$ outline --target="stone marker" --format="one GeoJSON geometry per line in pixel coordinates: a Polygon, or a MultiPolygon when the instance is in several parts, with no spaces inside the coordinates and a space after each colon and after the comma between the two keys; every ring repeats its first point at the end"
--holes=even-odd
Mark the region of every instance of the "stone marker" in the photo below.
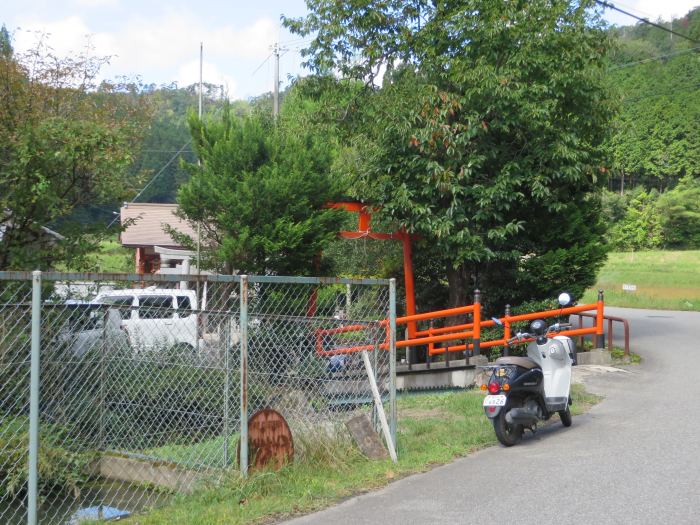
{"type": "Polygon", "coordinates": [[[371,459],[376,460],[387,459],[388,453],[380,437],[373,427],[367,414],[361,414],[349,420],[345,424],[353,438],[360,448],[364,455],[371,459]]]}

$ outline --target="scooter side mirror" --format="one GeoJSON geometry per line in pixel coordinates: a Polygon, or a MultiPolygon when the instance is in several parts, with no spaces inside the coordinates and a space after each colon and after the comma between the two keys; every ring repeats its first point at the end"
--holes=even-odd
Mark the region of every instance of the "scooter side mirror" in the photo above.
{"type": "Polygon", "coordinates": [[[561,306],[564,307],[569,305],[573,302],[572,301],[571,295],[567,292],[562,292],[558,297],[558,301],[561,306]]]}

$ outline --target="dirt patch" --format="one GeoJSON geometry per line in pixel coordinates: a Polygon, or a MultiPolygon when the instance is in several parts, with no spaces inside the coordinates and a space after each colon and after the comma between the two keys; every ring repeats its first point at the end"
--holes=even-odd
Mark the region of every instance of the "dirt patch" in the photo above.
{"type": "Polygon", "coordinates": [[[626,374],[633,373],[627,370],[611,366],[597,365],[578,365],[572,368],[572,383],[585,384],[587,379],[596,376],[613,373],[626,374]]]}

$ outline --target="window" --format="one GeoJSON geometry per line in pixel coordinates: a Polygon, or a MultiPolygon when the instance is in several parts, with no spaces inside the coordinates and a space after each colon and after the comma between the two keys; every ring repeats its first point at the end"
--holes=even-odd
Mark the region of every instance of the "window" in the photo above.
{"type": "Polygon", "coordinates": [[[183,316],[188,316],[191,312],[192,307],[191,305],[190,298],[186,296],[177,296],[178,310],[183,316]]]}
{"type": "Polygon", "coordinates": [[[133,301],[133,296],[115,296],[109,297],[109,296],[101,299],[100,302],[105,304],[112,305],[116,306],[123,320],[124,319],[130,319],[133,301]]]}
{"type": "Polygon", "coordinates": [[[174,311],[173,308],[173,298],[170,296],[139,296],[139,319],[169,319],[173,318],[174,311]]]}

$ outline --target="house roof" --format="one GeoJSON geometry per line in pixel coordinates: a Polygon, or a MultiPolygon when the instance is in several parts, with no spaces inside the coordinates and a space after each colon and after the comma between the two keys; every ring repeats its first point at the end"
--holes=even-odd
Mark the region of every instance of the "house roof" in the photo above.
{"type": "Polygon", "coordinates": [[[166,225],[181,233],[196,238],[196,231],[192,226],[175,215],[177,208],[177,204],[133,203],[126,203],[121,208],[121,222],[123,226],[128,220],[134,220],[133,224],[128,225],[121,235],[121,245],[129,247],[159,246],[171,248],[181,248],[180,244],[175,241],[165,229],[166,225]]]}

